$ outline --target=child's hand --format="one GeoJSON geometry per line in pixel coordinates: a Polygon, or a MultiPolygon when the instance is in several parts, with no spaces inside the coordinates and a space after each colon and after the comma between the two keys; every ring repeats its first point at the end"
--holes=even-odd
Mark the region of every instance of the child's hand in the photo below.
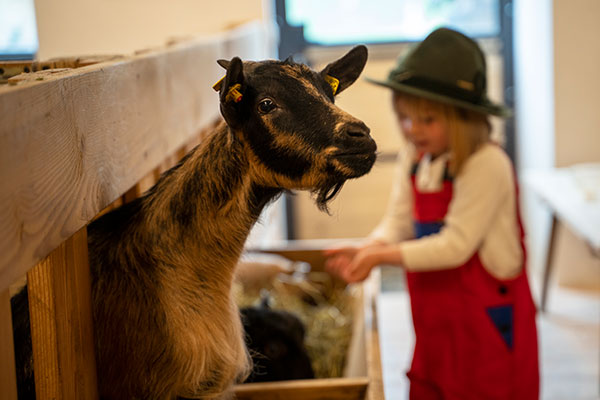
{"type": "Polygon", "coordinates": [[[360,282],[368,277],[372,268],[376,266],[380,261],[380,249],[385,245],[377,244],[371,244],[360,248],[356,247],[346,247],[324,250],[325,256],[329,257],[326,263],[326,267],[329,272],[338,276],[348,283],[360,282]]]}
{"type": "Polygon", "coordinates": [[[360,282],[366,279],[369,275],[372,269],[380,263],[380,251],[381,245],[376,245],[372,246],[366,247],[357,252],[352,260],[339,273],[340,277],[348,283],[360,282]]]}
{"type": "Polygon", "coordinates": [[[348,268],[354,257],[359,250],[359,248],[351,246],[335,248],[324,250],[324,254],[327,258],[325,265],[327,270],[331,273],[338,276],[342,277],[341,272],[348,268]]]}
{"type": "Polygon", "coordinates": [[[402,256],[398,249],[394,246],[380,243],[376,243],[360,248],[352,247],[348,247],[326,250],[324,254],[330,257],[326,263],[326,267],[330,272],[339,276],[348,283],[360,282],[366,279],[369,275],[372,269],[379,264],[388,263],[400,266],[402,263],[402,256]]]}

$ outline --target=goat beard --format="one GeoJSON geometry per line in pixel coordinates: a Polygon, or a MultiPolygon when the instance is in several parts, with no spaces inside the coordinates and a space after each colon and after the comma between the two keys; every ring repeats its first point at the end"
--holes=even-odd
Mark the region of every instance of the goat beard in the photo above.
{"type": "Polygon", "coordinates": [[[341,180],[343,181],[328,182],[319,188],[313,191],[313,194],[316,194],[316,205],[320,210],[325,212],[330,215],[328,204],[330,201],[334,199],[344,185],[345,180],[341,180]]]}

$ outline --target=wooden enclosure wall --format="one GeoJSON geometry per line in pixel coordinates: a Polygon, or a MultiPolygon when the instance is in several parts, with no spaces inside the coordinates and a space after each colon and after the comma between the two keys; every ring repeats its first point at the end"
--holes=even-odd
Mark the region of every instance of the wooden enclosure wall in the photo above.
{"type": "MultiPolygon", "coordinates": [[[[37,399],[96,399],[97,394],[90,305],[90,289],[86,225],[110,204],[135,198],[156,180],[162,170],[171,165],[199,140],[203,130],[211,127],[219,117],[217,96],[211,87],[224,73],[215,60],[237,55],[245,59],[271,58],[264,44],[272,41],[267,30],[261,24],[253,23],[224,34],[173,43],[129,56],[72,59],[25,65],[29,71],[39,70],[10,78],[8,84],[0,85],[0,355],[0,386],[3,399],[17,399],[16,390],[9,287],[26,275],[28,280],[37,399]]],[[[0,75],[5,75],[8,68],[2,68],[0,75]]]]}

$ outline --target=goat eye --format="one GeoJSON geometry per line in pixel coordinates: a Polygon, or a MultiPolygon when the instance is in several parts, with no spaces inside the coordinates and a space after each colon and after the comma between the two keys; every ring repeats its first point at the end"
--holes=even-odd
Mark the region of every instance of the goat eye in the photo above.
{"type": "Polygon", "coordinates": [[[272,100],[267,98],[268,99],[264,99],[259,102],[258,107],[259,112],[264,114],[268,113],[273,110],[276,106],[275,104],[272,100]]]}

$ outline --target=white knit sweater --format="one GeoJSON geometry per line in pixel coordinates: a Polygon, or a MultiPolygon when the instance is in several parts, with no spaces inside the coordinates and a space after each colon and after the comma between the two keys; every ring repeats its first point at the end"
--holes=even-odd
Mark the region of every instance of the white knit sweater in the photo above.
{"type": "MultiPolygon", "coordinates": [[[[408,149],[399,155],[394,184],[387,211],[379,224],[371,234],[370,238],[382,240],[388,243],[397,243],[404,260],[404,266],[411,271],[420,271],[451,268],[463,265],[477,250],[485,268],[496,278],[507,279],[516,276],[522,268],[523,258],[519,237],[516,188],[511,161],[499,146],[492,144],[485,144],[465,162],[462,172],[454,178],[452,199],[441,232],[414,240],[412,213],[413,201],[410,176],[414,155],[414,149],[408,149]]],[[[416,182],[419,190],[429,192],[440,190],[448,155],[443,155],[432,160],[427,156],[423,157],[417,169],[416,182]]]]}

